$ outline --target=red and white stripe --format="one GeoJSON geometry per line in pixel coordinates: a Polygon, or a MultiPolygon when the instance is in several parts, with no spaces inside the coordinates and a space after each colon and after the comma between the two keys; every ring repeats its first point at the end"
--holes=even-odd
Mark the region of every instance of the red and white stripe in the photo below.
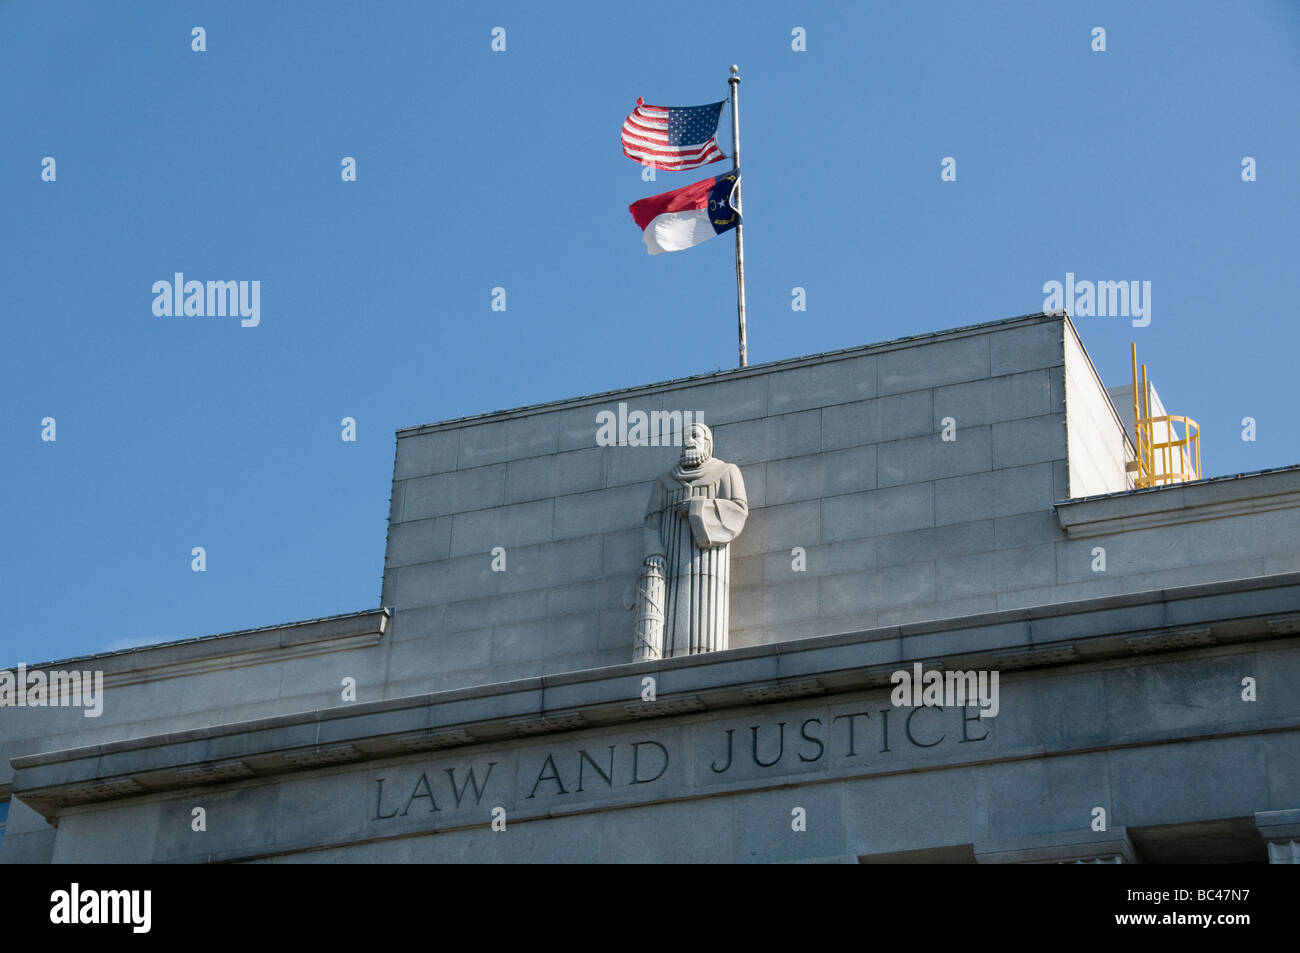
{"type": "Polygon", "coordinates": [[[624,122],[621,135],[624,154],[642,164],[666,171],[681,171],[693,169],[726,158],[716,143],[716,136],[711,136],[705,144],[683,147],[669,145],[668,126],[669,108],[647,105],[638,97],[638,105],[624,122]]]}

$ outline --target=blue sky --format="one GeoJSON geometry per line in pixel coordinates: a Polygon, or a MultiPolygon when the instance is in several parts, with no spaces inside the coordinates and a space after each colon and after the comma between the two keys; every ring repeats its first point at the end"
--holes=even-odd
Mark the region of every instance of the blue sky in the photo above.
{"type": "MultiPolygon", "coordinates": [[[[1128,342],[1135,339],[1169,409],[1200,420],[1208,475],[1300,463],[1297,407],[1300,3],[754,3],[705,11],[696,4],[189,3],[44,3],[0,2],[0,275],[4,287],[0,381],[0,596],[6,609],[0,664],[31,662],[370,608],[378,604],[396,428],[733,367],[736,360],[732,243],[726,238],[675,254],[647,257],[627,204],[716,172],[661,173],[653,184],[621,153],[617,131],[638,97],[667,106],[724,99],[728,64],[740,64],[751,364],[1040,311],[1050,279],[1151,281],[1150,326],[1134,329],[1126,317],[1079,317],[1075,323],[1107,384],[1128,380],[1128,342]],[[152,285],[180,271],[189,278],[260,280],[262,322],[154,316],[152,285]],[[341,157],[356,157],[357,182],[340,181],[341,157]],[[340,441],[342,417],[357,419],[357,442],[340,441]],[[193,546],[206,547],[207,572],[190,571],[193,546]],[[807,312],[790,310],[792,287],[806,288],[807,312]],[[957,181],[940,181],[942,157],[956,158],[957,181]],[[1257,441],[1239,439],[1244,416],[1257,418],[1257,441]],[[1242,182],[1242,157],[1255,157],[1258,181],[1242,182]],[[56,418],[57,441],[40,440],[43,417],[56,418]],[[489,309],[496,286],[507,289],[507,312],[489,309]],[[56,181],[41,181],[43,157],[56,158],[56,181]],[[193,27],[206,29],[206,52],[191,50],[193,27]],[[495,26],[506,28],[506,51],[490,50],[495,26]],[[1095,26],[1106,29],[1106,52],[1091,50],[1095,26]],[[793,28],[806,30],[806,51],[791,49],[793,28]]],[[[730,152],[729,113],[719,142],[730,152]]]]}

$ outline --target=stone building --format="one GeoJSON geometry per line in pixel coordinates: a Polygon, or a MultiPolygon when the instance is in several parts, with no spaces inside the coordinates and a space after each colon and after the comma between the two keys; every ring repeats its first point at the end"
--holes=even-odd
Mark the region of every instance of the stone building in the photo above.
{"type": "Polygon", "coordinates": [[[0,708],[1,862],[405,861],[1296,862],[1300,837],[1300,466],[1133,490],[1133,441],[1067,317],[1043,314],[403,430],[398,436],[380,609],[47,664],[40,669],[104,672],[103,714],[93,719],[76,707],[0,708]],[[718,454],[741,469],[749,519],[731,547],[729,649],[635,663],[626,591],[639,572],[648,488],[678,455],[675,447],[598,444],[598,413],[695,413],[712,428],[718,454]],[[977,672],[995,689],[996,705],[895,703],[895,672],[948,688],[977,672]]]}

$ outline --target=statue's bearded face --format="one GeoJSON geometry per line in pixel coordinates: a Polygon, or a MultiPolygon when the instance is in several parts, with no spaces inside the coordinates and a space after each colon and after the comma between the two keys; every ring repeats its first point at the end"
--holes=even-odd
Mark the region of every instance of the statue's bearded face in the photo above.
{"type": "Polygon", "coordinates": [[[690,427],[683,437],[683,448],[681,458],[681,465],[686,468],[697,468],[711,457],[710,441],[704,432],[698,427],[690,427]]]}

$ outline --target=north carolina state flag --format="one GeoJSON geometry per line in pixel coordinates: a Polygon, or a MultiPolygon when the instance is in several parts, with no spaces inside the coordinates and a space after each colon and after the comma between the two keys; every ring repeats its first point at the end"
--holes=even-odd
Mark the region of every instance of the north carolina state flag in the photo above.
{"type": "Polygon", "coordinates": [[[643,229],[643,240],[650,255],[688,248],[734,228],[741,223],[740,209],[734,201],[740,182],[740,172],[733,171],[678,189],[640,200],[632,204],[629,209],[638,226],[643,229]]]}

